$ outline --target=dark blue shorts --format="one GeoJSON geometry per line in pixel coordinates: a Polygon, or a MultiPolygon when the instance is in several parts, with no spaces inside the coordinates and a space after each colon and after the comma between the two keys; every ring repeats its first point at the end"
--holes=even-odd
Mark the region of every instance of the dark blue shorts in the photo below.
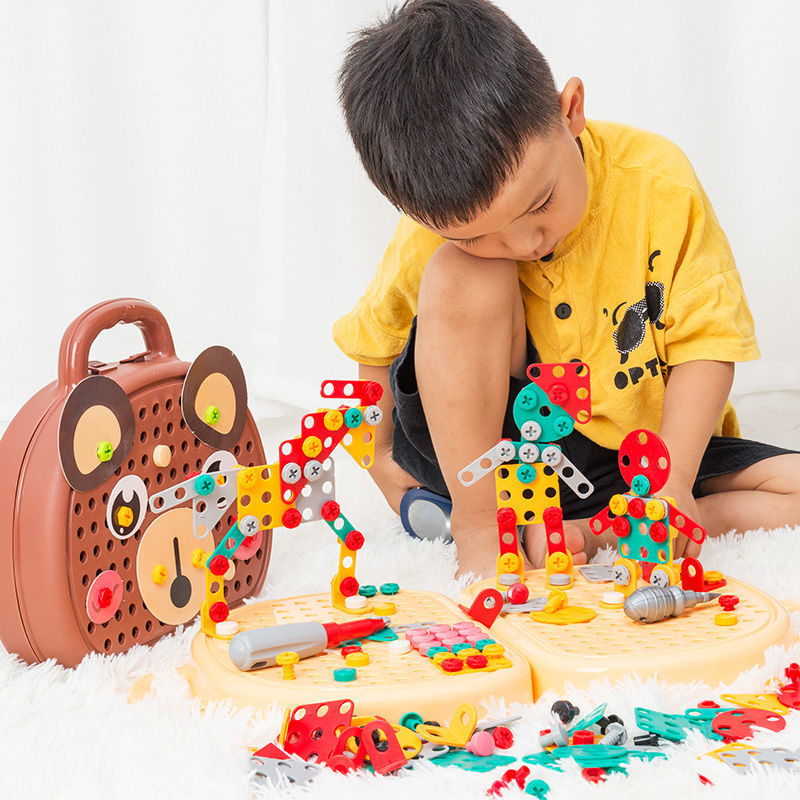
{"type": "MultiPolygon", "coordinates": [[[[393,459],[425,487],[448,498],[449,492],[438,464],[417,386],[414,358],[416,323],[415,318],[404,350],[390,366],[389,379],[395,405],[393,413],[393,459]]],[[[564,483],[560,482],[560,497],[565,518],[573,519],[592,516],[605,508],[612,494],[630,491],[619,471],[617,451],[599,446],[577,430],[559,442],[565,454],[594,485],[594,493],[584,500],[579,499],[564,483]]],[[[707,479],[738,471],[767,458],[796,451],[745,439],[729,437],[712,437],[701,462],[693,489],[694,497],[703,496],[702,483],[707,479]]],[[[509,395],[503,427],[503,436],[519,442],[521,436],[512,416],[513,401],[518,393],[529,381],[511,376],[509,380],[509,395]]],[[[528,363],[536,363],[540,359],[529,336],[528,347],[528,363]]]]}

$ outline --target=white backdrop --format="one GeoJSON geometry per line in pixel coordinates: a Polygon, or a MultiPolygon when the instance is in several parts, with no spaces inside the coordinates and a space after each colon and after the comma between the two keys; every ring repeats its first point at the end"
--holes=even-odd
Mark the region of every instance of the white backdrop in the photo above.
{"type": "MultiPolygon", "coordinates": [[[[0,380],[0,420],[8,420],[33,392],[54,378],[59,339],[69,320],[100,299],[129,294],[146,298],[161,308],[171,323],[179,354],[189,361],[208,344],[225,344],[241,355],[253,395],[313,406],[321,378],[356,374],[329,338],[331,323],[349,308],[371,276],[398,215],[369,185],[346,136],[336,98],[335,75],[350,32],[370,23],[386,6],[384,0],[201,0],[0,0],[0,342],[3,370],[0,380]]],[[[800,10],[790,2],[730,0],[561,0],[501,0],[499,4],[515,18],[549,58],[559,85],[575,74],[586,81],[588,116],[620,120],[663,133],[680,144],[694,163],[733,245],[757,325],[763,359],[738,369],[737,392],[800,388],[800,350],[795,343],[795,304],[800,288],[795,257],[800,156],[794,138],[800,119],[796,101],[800,62],[795,39],[800,10]]],[[[109,360],[140,349],[136,333],[120,331],[102,336],[92,356],[109,360]]]]}

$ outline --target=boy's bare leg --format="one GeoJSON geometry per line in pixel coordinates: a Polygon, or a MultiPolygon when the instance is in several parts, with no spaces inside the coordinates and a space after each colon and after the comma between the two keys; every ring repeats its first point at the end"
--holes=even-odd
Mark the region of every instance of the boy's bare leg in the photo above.
{"type": "Polygon", "coordinates": [[[800,525],[800,454],[785,454],[769,458],[736,472],[706,480],[702,486],[707,495],[697,499],[701,522],[707,530],[708,536],[713,537],[735,530],[742,532],[753,529],[800,525]]]}
{"type": "MultiPolygon", "coordinates": [[[[498,550],[494,477],[488,476],[467,489],[457,480],[457,473],[500,440],[508,395],[508,374],[524,378],[526,368],[527,336],[516,261],[475,258],[448,243],[438,249],[428,264],[420,287],[415,355],[417,381],[425,415],[441,469],[453,502],[451,528],[459,553],[459,573],[494,574],[498,550]]],[[[578,563],[583,563],[584,536],[577,527],[566,525],[567,544],[578,563]]],[[[528,544],[540,567],[543,549],[535,542],[544,535],[542,530],[528,544]]]]}

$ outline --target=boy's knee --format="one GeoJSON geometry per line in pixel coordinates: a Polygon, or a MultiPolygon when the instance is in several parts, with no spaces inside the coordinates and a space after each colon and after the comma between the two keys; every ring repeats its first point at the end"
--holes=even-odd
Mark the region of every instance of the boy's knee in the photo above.
{"type": "Polygon", "coordinates": [[[417,316],[456,317],[475,319],[483,317],[497,319],[498,314],[511,314],[520,295],[517,262],[503,259],[486,259],[473,256],[448,243],[441,246],[433,255],[426,266],[420,287],[417,316]]]}

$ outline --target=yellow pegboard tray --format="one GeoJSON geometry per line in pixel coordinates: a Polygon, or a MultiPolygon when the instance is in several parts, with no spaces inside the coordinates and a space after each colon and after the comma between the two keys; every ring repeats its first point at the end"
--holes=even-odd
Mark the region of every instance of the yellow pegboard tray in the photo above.
{"type": "MultiPolygon", "coordinates": [[[[281,667],[274,667],[252,672],[242,672],[233,665],[228,655],[228,641],[210,638],[199,632],[192,644],[192,662],[182,671],[195,695],[208,702],[229,698],[237,705],[267,708],[276,703],[288,709],[303,704],[346,698],[354,700],[356,715],[380,715],[395,723],[408,711],[416,711],[426,719],[449,720],[458,706],[466,701],[477,706],[492,696],[511,702],[532,702],[530,671],[526,658],[503,642],[506,656],[511,663],[510,668],[466,674],[445,674],[415,650],[403,655],[390,654],[387,643],[365,640],[362,647],[370,655],[370,664],[357,669],[358,678],[351,682],[335,682],[332,671],[346,665],[338,649],[303,660],[295,664],[296,680],[283,680],[281,667]]],[[[232,610],[230,616],[244,630],[271,625],[305,621],[350,622],[354,616],[332,609],[329,593],[255,603],[232,610]]],[[[451,600],[439,594],[404,590],[390,598],[398,609],[391,619],[392,624],[427,621],[450,624],[470,619],[451,600]]],[[[497,638],[493,632],[487,632],[487,638],[497,638]]]]}
{"type": "MultiPolygon", "coordinates": [[[[621,610],[600,607],[601,594],[614,589],[613,583],[589,583],[576,568],[574,587],[567,591],[570,605],[591,607],[598,615],[589,623],[558,625],[536,622],[526,613],[501,615],[492,627],[492,636],[499,641],[514,643],[514,647],[525,655],[531,666],[534,697],[538,698],[547,689],[560,690],[567,682],[584,689],[592,679],[607,678],[613,681],[632,671],[641,676],[658,676],[668,681],[687,682],[700,679],[713,686],[730,682],[742,671],[763,662],[764,650],[769,646],[790,643],[794,639],[788,612],[780,603],[753,587],[730,578],[720,593],[737,595],[741,600],[735,611],[739,624],[725,627],[715,625],[714,618],[722,609],[716,602],[695,606],[680,616],[649,624],[635,623],[621,610]]],[[[524,575],[531,597],[547,597],[545,570],[531,570],[524,575]]],[[[459,601],[468,606],[482,588],[495,586],[494,578],[470,586],[462,595],[459,601]]]]}

